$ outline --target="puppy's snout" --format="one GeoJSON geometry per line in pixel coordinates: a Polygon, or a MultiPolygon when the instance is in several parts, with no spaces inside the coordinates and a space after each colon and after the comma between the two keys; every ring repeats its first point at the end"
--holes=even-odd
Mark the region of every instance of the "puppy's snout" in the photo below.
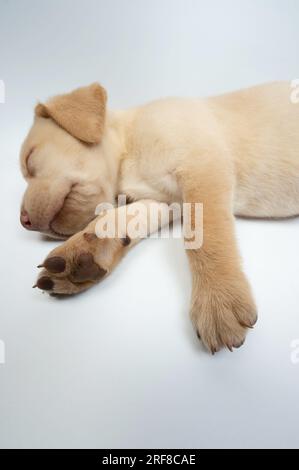
{"type": "Polygon", "coordinates": [[[36,230],[33,225],[30,219],[28,212],[23,209],[21,211],[20,217],[20,221],[23,227],[29,230],[36,230]]]}
{"type": "Polygon", "coordinates": [[[31,226],[31,222],[28,214],[27,211],[23,210],[22,209],[20,216],[20,220],[22,225],[26,227],[29,226],[31,226]]]}

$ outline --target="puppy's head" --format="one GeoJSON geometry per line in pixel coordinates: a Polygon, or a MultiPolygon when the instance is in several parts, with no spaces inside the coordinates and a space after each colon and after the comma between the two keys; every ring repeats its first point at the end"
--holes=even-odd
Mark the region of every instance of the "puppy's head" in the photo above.
{"type": "Polygon", "coordinates": [[[28,184],[22,203],[20,220],[23,226],[30,230],[36,230],[54,237],[65,238],[84,228],[94,217],[96,205],[103,201],[112,201],[114,195],[111,186],[111,179],[109,166],[102,154],[103,138],[105,126],[106,92],[100,85],[95,84],[78,89],[69,94],[57,96],[45,104],[38,104],[35,109],[35,116],[33,125],[23,144],[20,157],[22,173],[28,184]]]}

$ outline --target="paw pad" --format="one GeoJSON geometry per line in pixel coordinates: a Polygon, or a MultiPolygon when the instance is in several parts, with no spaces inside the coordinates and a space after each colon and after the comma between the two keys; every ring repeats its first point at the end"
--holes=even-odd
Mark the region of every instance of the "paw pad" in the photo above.
{"type": "Polygon", "coordinates": [[[91,253],[81,253],[78,257],[75,267],[72,271],[71,275],[74,280],[78,282],[93,281],[98,280],[108,272],[95,263],[94,259],[91,253]]]}
{"type": "Polygon", "coordinates": [[[93,242],[94,241],[98,240],[98,238],[96,234],[92,232],[93,233],[87,232],[86,231],[83,235],[84,239],[89,243],[93,242]]]}
{"type": "Polygon", "coordinates": [[[129,236],[127,234],[125,237],[121,239],[122,245],[124,246],[128,246],[131,242],[131,240],[129,236]]]}
{"type": "Polygon", "coordinates": [[[66,267],[66,263],[65,259],[59,256],[56,256],[46,259],[43,266],[44,267],[51,273],[60,273],[64,271],[66,267]]]}
{"type": "Polygon", "coordinates": [[[36,285],[39,289],[44,290],[52,290],[54,286],[54,283],[49,277],[43,276],[40,278],[39,278],[36,285]]]}

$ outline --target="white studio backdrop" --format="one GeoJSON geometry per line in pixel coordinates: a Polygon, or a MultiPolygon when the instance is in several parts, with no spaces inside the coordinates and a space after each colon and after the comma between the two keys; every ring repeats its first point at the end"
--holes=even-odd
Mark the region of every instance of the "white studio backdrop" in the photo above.
{"type": "Polygon", "coordinates": [[[31,288],[37,272],[35,267],[57,243],[43,240],[39,234],[24,232],[18,221],[21,196],[25,187],[18,168],[18,154],[21,143],[31,123],[35,101],[99,80],[108,91],[110,107],[122,108],[167,95],[193,96],[210,95],[273,80],[299,78],[299,4],[297,0],[80,0],[0,0],[0,79],[5,86],[5,102],[0,102],[0,136],[2,223],[1,227],[0,398],[0,447],[170,447],[298,447],[299,395],[299,364],[296,353],[299,335],[298,219],[275,222],[238,220],[237,229],[245,268],[252,284],[259,310],[259,322],[242,349],[232,353],[224,351],[212,357],[205,352],[193,332],[188,317],[191,281],[181,240],[147,240],[134,249],[106,281],[83,295],[58,301],[31,288]]]}

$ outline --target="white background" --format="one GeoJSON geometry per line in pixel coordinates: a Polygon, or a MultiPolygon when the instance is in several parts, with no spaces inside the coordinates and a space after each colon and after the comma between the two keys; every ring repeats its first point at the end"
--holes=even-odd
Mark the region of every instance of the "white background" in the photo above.
{"type": "Polygon", "coordinates": [[[298,78],[299,5],[297,0],[208,0],[50,0],[0,0],[0,78],[6,82],[6,104],[0,104],[1,211],[0,314],[0,339],[6,343],[6,362],[0,366],[0,447],[7,447],[263,447],[298,447],[299,399],[299,365],[291,362],[291,342],[299,338],[298,219],[279,222],[238,220],[237,231],[246,271],[252,284],[259,310],[259,322],[241,349],[232,353],[224,350],[213,357],[205,352],[193,332],[187,316],[191,282],[181,240],[147,240],[135,248],[104,283],[77,297],[59,301],[31,288],[37,273],[36,266],[57,243],[44,241],[38,233],[26,233],[18,221],[21,196],[25,186],[18,168],[19,147],[32,121],[32,109],[37,100],[98,80],[107,88],[111,107],[130,106],[165,95],[197,96],[218,93],[271,80],[298,78]]]}

